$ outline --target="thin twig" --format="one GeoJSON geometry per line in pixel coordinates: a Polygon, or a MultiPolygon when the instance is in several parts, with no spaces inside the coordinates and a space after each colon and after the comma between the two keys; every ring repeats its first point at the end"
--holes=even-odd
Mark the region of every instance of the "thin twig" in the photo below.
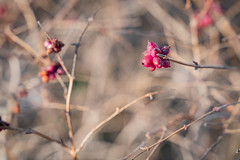
{"type": "Polygon", "coordinates": [[[213,108],[212,110],[201,116],[195,120],[190,123],[186,125],[185,125],[172,133],[166,137],[149,146],[145,147],[143,147],[141,152],[134,156],[132,159],[133,160],[135,159],[143,153],[150,150],[151,149],[157,145],[163,142],[180,132],[184,130],[186,130],[192,125],[200,120],[201,120],[209,115],[222,109],[232,105],[236,105],[236,104],[240,103],[240,102],[236,102],[228,104],[227,104],[217,107],[213,108]]]}
{"type": "Polygon", "coordinates": [[[56,53],[56,55],[61,66],[68,77],[70,79],[71,79],[71,75],[70,72],[69,72],[64,64],[64,62],[60,56],[59,53],[56,53]]]}
{"type": "Polygon", "coordinates": [[[64,92],[64,95],[63,95],[66,100],[67,91],[67,88],[65,84],[64,83],[64,82],[60,76],[58,75],[60,74],[55,73],[55,75],[58,81],[62,87],[64,92]]]}
{"type": "Polygon", "coordinates": [[[4,32],[11,40],[18,44],[27,51],[31,54],[31,56],[39,61],[47,63],[46,60],[42,59],[38,53],[39,52],[37,52],[29,45],[18,37],[11,31],[10,26],[6,26],[4,32]]]}
{"type": "Polygon", "coordinates": [[[49,141],[59,144],[65,149],[69,152],[71,151],[70,147],[69,147],[61,140],[54,139],[38,131],[36,131],[30,128],[17,128],[5,126],[0,126],[1,129],[14,130],[14,131],[23,132],[26,134],[34,134],[43,138],[49,141]]]}
{"type": "Polygon", "coordinates": [[[191,67],[194,67],[196,70],[200,68],[205,68],[220,69],[227,69],[240,70],[240,68],[239,67],[231,66],[225,66],[219,65],[221,66],[211,65],[199,65],[197,62],[193,61],[193,64],[180,61],[170,57],[163,54],[156,54],[160,57],[164,59],[166,59],[179,64],[191,67]]]}
{"type": "MultiPolygon", "coordinates": [[[[142,148],[145,144],[146,146],[147,140],[146,140],[142,142],[141,143],[141,144],[134,149],[131,153],[129,153],[125,156],[119,159],[120,160],[126,160],[133,156],[139,149],[140,148],[142,148]]],[[[148,139],[149,141],[150,136],[148,139]]]]}
{"type": "Polygon", "coordinates": [[[41,29],[51,42],[52,42],[52,40],[48,33],[47,33],[41,24],[40,21],[37,21],[37,23],[40,27],[41,29]]]}
{"type": "Polygon", "coordinates": [[[147,94],[146,94],[132,101],[126,105],[121,108],[116,108],[116,111],[111,115],[107,118],[101,122],[90,131],[84,138],[79,146],[76,151],[77,153],[81,151],[84,147],[86,144],[86,143],[91,136],[99,129],[104,126],[104,125],[115,117],[128,108],[132,105],[145,98],[150,97],[151,100],[152,98],[152,96],[158,94],[158,92],[152,92],[147,94]]]}
{"type": "Polygon", "coordinates": [[[240,129],[226,129],[225,128],[224,133],[229,134],[239,134],[240,133],[240,129]]]}
{"type": "MultiPolygon", "coordinates": [[[[73,132],[71,119],[70,112],[70,103],[72,90],[73,84],[75,77],[74,77],[76,65],[78,54],[78,48],[80,47],[80,43],[84,34],[85,34],[90,24],[93,20],[93,19],[97,12],[95,13],[94,13],[92,17],[88,19],[88,23],[87,24],[83,30],[77,43],[72,44],[75,46],[75,53],[73,59],[73,63],[72,67],[71,76],[68,71],[67,74],[69,78],[69,83],[67,96],[66,103],[66,112],[67,122],[69,130],[69,136],[71,143],[72,151],[72,155],[73,159],[77,159],[77,155],[76,154],[77,152],[75,148],[73,136],[73,132]]],[[[61,58],[58,54],[58,59],[61,60],[61,58]]],[[[67,69],[65,68],[66,69],[62,68],[67,71],[67,69]]],[[[65,67],[63,64],[62,67],[65,67]]]]}
{"type": "Polygon", "coordinates": [[[202,156],[200,159],[200,160],[204,160],[207,156],[213,149],[214,148],[221,142],[224,136],[224,134],[220,136],[219,136],[216,142],[212,144],[202,156]]]}
{"type": "MultiPolygon", "coordinates": [[[[155,146],[146,159],[146,160],[150,160],[150,159],[155,151],[157,150],[160,145],[161,144],[159,144],[155,146]]],[[[166,134],[167,128],[166,127],[162,127],[162,131],[161,135],[160,140],[163,139],[164,135],[166,134]]]]}

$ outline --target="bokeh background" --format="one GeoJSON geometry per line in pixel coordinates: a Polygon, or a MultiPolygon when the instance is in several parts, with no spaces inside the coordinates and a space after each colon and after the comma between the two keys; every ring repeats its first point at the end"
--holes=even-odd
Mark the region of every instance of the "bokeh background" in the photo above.
{"type": "MultiPolygon", "coordinates": [[[[63,89],[57,80],[43,83],[37,73],[45,66],[35,60],[29,52],[9,36],[9,30],[21,40],[28,44],[37,52],[39,57],[47,53],[43,45],[46,36],[37,24],[39,20],[43,27],[51,37],[55,37],[62,41],[65,45],[60,53],[68,70],[71,70],[73,60],[74,48],[71,44],[78,41],[79,37],[89,18],[97,11],[96,15],[83,38],[79,50],[72,96],[71,99],[74,136],[75,145],[78,146],[86,134],[100,122],[113,113],[116,109],[149,92],[160,91],[152,100],[145,99],[135,104],[109,122],[90,139],[85,147],[78,155],[78,159],[85,160],[102,160],[131,159],[130,153],[137,154],[140,146],[148,146],[157,141],[161,136],[165,136],[209,111],[214,107],[238,101],[240,86],[240,74],[238,70],[196,69],[172,63],[170,68],[158,69],[153,72],[142,66],[141,62],[148,40],[155,42],[160,46],[165,45],[171,45],[169,56],[182,61],[190,63],[194,60],[200,64],[240,66],[240,45],[239,41],[240,23],[240,0],[216,0],[212,2],[217,10],[209,9],[209,14],[212,22],[200,27],[196,25],[201,19],[194,18],[196,14],[206,9],[206,3],[211,1],[197,0],[188,1],[180,0],[50,0],[0,0],[0,79],[1,85],[0,94],[0,113],[3,120],[18,128],[32,128],[56,139],[60,138],[69,146],[68,130],[65,112],[65,100],[63,94],[63,89]],[[166,133],[161,132],[162,127],[166,127],[166,133]],[[186,5],[190,2],[190,6],[186,5]]],[[[239,132],[225,133],[225,123],[231,129],[239,128],[239,113],[238,111],[231,121],[227,121],[232,114],[234,106],[230,106],[229,108],[203,119],[186,130],[162,143],[150,158],[154,160],[185,160],[199,159],[206,152],[208,147],[215,143],[222,134],[222,139],[205,159],[227,160],[240,158],[236,151],[240,147],[239,132]]],[[[9,130],[5,130],[0,133],[0,160],[22,160],[71,159],[71,157],[60,145],[49,142],[35,135],[21,133],[9,130]]],[[[136,159],[146,159],[151,151],[142,154],[136,159]]],[[[64,74],[61,79],[68,85],[68,77],[64,74]]],[[[48,57],[52,60],[57,60],[53,53],[48,57]]]]}

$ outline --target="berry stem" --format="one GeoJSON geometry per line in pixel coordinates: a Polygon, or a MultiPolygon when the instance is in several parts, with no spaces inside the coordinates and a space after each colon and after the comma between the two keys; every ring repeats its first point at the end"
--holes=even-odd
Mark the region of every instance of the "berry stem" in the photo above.
{"type": "Polygon", "coordinates": [[[37,23],[40,27],[41,29],[51,42],[52,42],[52,40],[48,33],[46,32],[40,22],[41,21],[37,21],[37,23]]]}
{"type": "MultiPolygon", "coordinates": [[[[74,160],[77,159],[77,155],[78,151],[77,152],[74,144],[73,133],[71,117],[70,112],[71,111],[70,106],[70,102],[72,90],[73,84],[75,77],[74,75],[77,61],[78,53],[78,48],[80,47],[80,43],[84,34],[85,34],[90,24],[93,20],[93,18],[96,14],[98,12],[95,12],[92,17],[88,19],[88,22],[82,32],[79,38],[78,42],[73,44],[75,47],[75,53],[73,58],[73,62],[71,74],[68,72],[66,72],[69,78],[69,84],[67,96],[66,103],[66,112],[67,122],[69,130],[69,137],[71,142],[72,152],[72,157],[74,160]]],[[[57,53],[57,57],[61,60],[61,58],[57,53]]],[[[66,69],[66,68],[64,69],[65,66],[63,64],[62,66],[65,71],[66,69]]]]}
{"type": "Polygon", "coordinates": [[[87,142],[92,136],[93,135],[102,127],[108,122],[118,115],[122,112],[127,109],[134,104],[141,100],[149,97],[151,100],[154,94],[155,95],[159,93],[160,92],[151,92],[149,93],[148,93],[132,101],[124,106],[120,108],[116,108],[116,111],[104,120],[101,122],[96,126],[89,132],[88,133],[84,138],[79,146],[76,151],[77,153],[79,152],[83,149],[87,142]]]}
{"type": "Polygon", "coordinates": [[[193,63],[193,64],[180,61],[170,57],[163,54],[156,54],[161,58],[166,59],[172,61],[172,62],[187,66],[192,67],[194,67],[196,70],[200,68],[205,68],[220,69],[229,69],[236,70],[240,70],[240,68],[239,67],[231,66],[225,66],[219,65],[221,66],[213,65],[199,65],[198,63],[194,62],[193,63]]]}
{"type": "Polygon", "coordinates": [[[63,61],[59,54],[56,54],[57,57],[59,62],[61,65],[61,66],[66,74],[67,74],[68,78],[71,79],[71,75],[69,71],[67,70],[66,66],[65,66],[63,61]]]}
{"type": "MultiPolygon", "coordinates": [[[[145,152],[150,150],[154,147],[169,139],[170,138],[175,135],[182,131],[186,130],[187,129],[195,123],[203,119],[208,116],[217,111],[218,110],[212,110],[204,114],[198,118],[184,126],[178,129],[167,136],[165,138],[161,139],[155,143],[149,146],[144,147],[143,146],[142,151],[141,151],[136,155],[131,159],[133,160],[135,159],[145,152]]],[[[240,102],[232,102],[234,103],[227,104],[217,107],[219,111],[220,110],[227,107],[232,105],[236,105],[240,103],[240,102]]]]}

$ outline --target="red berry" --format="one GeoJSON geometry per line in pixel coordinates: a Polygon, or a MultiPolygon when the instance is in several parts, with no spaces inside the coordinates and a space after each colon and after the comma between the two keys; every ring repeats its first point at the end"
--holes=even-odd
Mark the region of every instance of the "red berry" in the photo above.
{"type": "Polygon", "coordinates": [[[52,44],[50,40],[48,39],[46,39],[44,43],[44,45],[46,49],[51,48],[52,44]]]}
{"type": "Polygon", "coordinates": [[[44,83],[47,83],[49,80],[48,76],[44,75],[46,76],[42,76],[41,78],[44,83]]]}
{"type": "Polygon", "coordinates": [[[51,74],[55,72],[55,66],[54,65],[50,65],[48,67],[47,65],[46,71],[49,73],[47,74],[51,74]]]}
{"type": "Polygon", "coordinates": [[[38,73],[40,77],[48,75],[46,74],[48,73],[44,70],[43,70],[38,73]]]}
{"type": "Polygon", "coordinates": [[[51,80],[54,80],[56,77],[54,73],[53,73],[48,76],[51,80]]]}
{"type": "Polygon", "coordinates": [[[144,56],[150,55],[150,52],[146,51],[144,51],[143,55],[144,53],[144,56]]]}
{"type": "Polygon", "coordinates": [[[155,48],[158,48],[158,46],[154,43],[150,41],[148,41],[147,47],[147,51],[150,52],[155,48]]]}
{"type": "Polygon", "coordinates": [[[154,57],[153,59],[153,63],[157,68],[161,68],[162,66],[162,59],[159,57],[154,57]]]}
{"type": "Polygon", "coordinates": [[[153,57],[150,55],[146,55],[148,56],[144,56],[142,60],[142,64],[144,67],[148,67],[152,65],[153,61],[152,63],[153,57]]]}
{"type": "Polygon", "coordinates": [[[56,72],[57,72],[58,75],[62,75],[64,72],[62,68],[58,68],[56,72]]]}
{"type": "Polygon", "coordinates": [[[151,71],[154,71],[156,68],[157,67],[153,64],[152,64],[147,68],[151,71]]]}
{"type": "Polygon", "coordinates": [[[165,68],[169,68],[170,66],[170,61],[165,59],[166,60],[162,60],[162,67],[165,68]]]}
{"type": "Polygon", "coordinates": [[[170,46],[163,46],[160,48],[162,52],[162,54],[167,55],[168,55],[168,54],[170,50],[170,46]]]}
{"type": "Polygon", "coordinates": [[[48,48],[47,50],[47,54],[50,54],[54,51],[53,48],[48,48]]]}
{"type": "Polygon", "coordinates": [[[161,55],[162,51],[158,48],[155,48],[150,52],[152,57],[157,57],[157,53],[160,53],[161,55]]]}

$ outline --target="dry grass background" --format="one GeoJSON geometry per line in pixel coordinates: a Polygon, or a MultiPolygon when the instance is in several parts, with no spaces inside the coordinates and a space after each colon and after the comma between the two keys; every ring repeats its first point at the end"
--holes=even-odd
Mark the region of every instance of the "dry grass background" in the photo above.
{"type": "MultiPolygon", "coordinates": [[[[0,71],[1,93],[0,100],[1,104],[0,113],[3,120],[9,122],[12,127],[32,128],[56,139],[60,138],[69,146],[68,128],[65,113],[65,102],[61,85],[56,80],[46,84],[42,83],[38,75],[40,67],[32,58],[30,53],[14,42],[6,34],[6,28],[10,27],[14,34],[33,48],[40,55],[46,53],[42,43],[46,37],[36,24],[38,19],[50,36],[55,37],[64,42],[65,46],[60,54],[63,58],[67,68],[71,70],[74,47],[70,44],[77,41],[89,17],[98,10],[97,14],[83,38],[79,52],[71,101],[72,107],[72,117],[75,145],[78,146],[88,132],[100,122],[113,113],[116,109],[149,92],[160,91],[152,100],[145,99],[135,104],[110,121],[93,136],[87,143],[84,149],[78,153],[78,159],[87,160],[111,160],[120,159],[131,153],[141,145],[146,146],[153,144],[162,136],[162,132],[156,132],[164,126],[167,127],[165,136],[207,112],[213,107],[238,101],[240,86],[240,71],[228,70],[202,69],[197,70],[177,64],[171,63],[171,68],[158,70],[151,72],[141,65],[142,54],[146,47],[148,39],[160,45],[168,44],[172,46],[169,56],[190,63],[194,60],[201,64],[239,66],[240,54],[239,34],[240,30],[240,4],[238,0],[223,0],[215,1],[224,7],[224,14],[215,17],[215,24],[204,28],[198,35],[192,33],[190,27],[191,16],[197,10],[201,10],[204,1],[192,1],[193,5],[188,9],[184,9],[186,1],[172,0],[71,0],[67,1],[61,0],[1,0],[0,5],[6,4],[8,10],[0,19],[0,71]],[[26,88],[28,96],[17,101],[14,96],[21,88],[26,88]],[[18,102],[20,107],[20,113],[16,114],[12,111],[18,102]],[[145,133],[154,133],[148,138],[145,133]]],[[[213,114],[193,125],[188,130],[174,136],[161,144],[151,157],[151,159],[165,160],[199,159],[224,131],[224,124],[228,124],[231,129],[239,129],[239,111],[231,121],[226,121],[230,116],[234,107],[231,106],[226,110],[213,114]]],[[[0,133],[0,159],[20,160],[71,159],[71,157],[60,145],[49,142],[42,138],[35,135],[6,130],[0,133]]],[[[209,154],[206,159],[219,159],[223,160],[238,159],[240,155],[235,153],[240,146],[239,133],[230,134],[224,133],[223,139],[209,154]]],[[[136,159],[146,159],[150,151],[143,154],[136,159]]],[[[49,56],[52,60],[56,59],[53,54],[49,56]]],[[[67,76],[62,76],[67,85],[67,76]]]]}

